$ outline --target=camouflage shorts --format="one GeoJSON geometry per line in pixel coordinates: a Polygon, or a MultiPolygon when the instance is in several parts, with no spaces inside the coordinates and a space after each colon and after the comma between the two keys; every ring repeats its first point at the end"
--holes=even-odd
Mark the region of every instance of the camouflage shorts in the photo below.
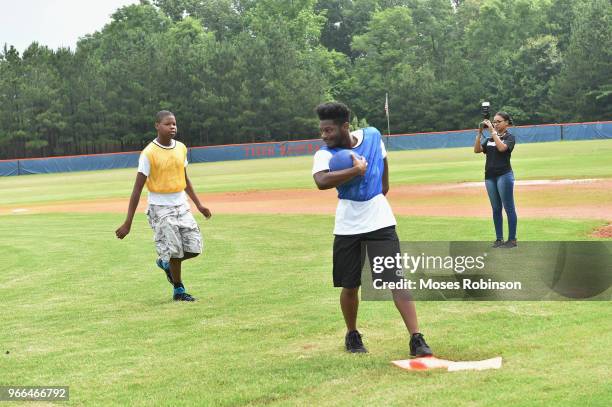
{"type": "Polygon", "coordinates": [[[189,205],[185,203],[179,206],[172,206],[150,205],[147,210],[148,221],[154,232],[154,239],[156,246],[157,253],[162,260],[167,262],[172,258],[183,258],[185,252],[192,253],[202,253],[202,238],[199,227],[192,214],[189,205]]]}

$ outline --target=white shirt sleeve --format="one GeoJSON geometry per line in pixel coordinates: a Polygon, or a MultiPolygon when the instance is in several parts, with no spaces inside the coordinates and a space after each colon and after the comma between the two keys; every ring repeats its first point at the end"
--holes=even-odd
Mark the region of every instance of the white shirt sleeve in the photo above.
{"type": "Polygon", "coordinates": [[[383,159],[387,157],[387,152],[385,146],[385,145],[382,139],[381,140],[381,149],[382,157],[383,159]]]}
{"type": "Polygon", "coordinates": [[[332,156],[331,152],[324,150],[320,150],[315,153],[313,160],[312,176],[313,175],[319,172],[329,170],[329,162],[332,156]]]}
{"type": "Polygon", "coordinates": [[[150,173],[150,163],[146,155],[141,153],[139,157],[138,168],[138,172],[143,174],[148,177],[150,173]]]}

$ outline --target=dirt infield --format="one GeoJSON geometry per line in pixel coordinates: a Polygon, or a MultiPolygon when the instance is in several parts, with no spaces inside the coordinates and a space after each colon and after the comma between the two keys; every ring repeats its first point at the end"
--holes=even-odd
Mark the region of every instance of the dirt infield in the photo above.
{"type": "MultiPolygon", "coordinates": [[[[539,218],[599,219],[612,221],[612,180],[537,180],[517,182],[515,192],[517,211],[520,217],[539,218]]],[[[408,216],[475,217],[490,218],[490,207],[483,182],[472,182],[455,184],[407,185],[392,187],[388,197],[396,215],[408,216]]],[[[313,188],[306,190],[273,190],[201,194],[201,199],[215,214],[334,214],[337,202],[335,190],[319,191],[313,188]]],[[[12,206],[0,206],[0,214],[12,214],[66,212],[76,212],[87,213],[96,212],[125,213],[128,203],[128,197],[120,199],[107,199],[91,201],[12,206]]],[[[138,210],[143,210],[146,204],[143,197],[138,210]]]]}
{"type": "Polygon", "coordinates": [[[612,238],[612,224],[608,224],[608,225],[602,227],[594,231],[592,234],[593,237],[604,238],[612,238]]]}

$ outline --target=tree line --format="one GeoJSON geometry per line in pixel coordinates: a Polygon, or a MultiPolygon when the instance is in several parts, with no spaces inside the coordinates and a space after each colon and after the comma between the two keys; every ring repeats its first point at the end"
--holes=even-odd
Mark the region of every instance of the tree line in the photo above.
{"type": "Polygon", "coordinates": [[[317,136],[318,122],[312,109],[321,101],[338,100],[347,103],[359,120],[386,131],[385,96],[388,92],[392,133],[452,130],[475,127],[479,119],[480,101],[489,100],[494,110],[508,110],[519,124],[606,120],[612,117],[612,84],[610,67],[612,48],[612,4],[607,0],[143,0],[138,4],[119,8],[104,28],[80,39],[75,50],[66,48],[52,49],[33,42],[22,54],[6,43],[0,53],[0,158],[7,158],[135,150],[153,137],[153,118],[156,111],[166,109],[176,112],[180,139],[190,146],[311,138],[317,136]]]}

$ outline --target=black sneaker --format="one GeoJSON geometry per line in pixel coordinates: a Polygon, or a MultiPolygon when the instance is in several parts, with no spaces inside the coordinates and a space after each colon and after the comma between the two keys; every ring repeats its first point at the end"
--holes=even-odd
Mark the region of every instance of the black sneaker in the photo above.
{"type": "Polygon", "coordinates": [[[517,241],[515,240],[508,240],[501,246],[500,247],[502,248],[509,249],[517,247],[517,241]]]}
{"type": "Polygon", "coordinates": [[[434,355],[430,348],[425,341],[423,335],[420,333],[416,333],[411,336],[409,344],[410,350],[410,355],[412,356],[421,357],[434,355]]]}
{"type": "Polygon", "coordinates": [[[183,301],[192,302],[197,300],[196,298],[187,293],[181,293],[179,294],[174,294],[173,299],[175,301],[183,301]]]}
{"type": "Polygon", "coordinates": [[[497,240],[493,243],[491,247],[493,248],[497,248],[501,247],[504,243],[504,241],[499,239],[497,240]]]}
{"type": "Polygon", "coordinates": [[[356,330],[347,333],[345,339],[345,346],[347,351],[351,353],[367,353],[367,349],[364,346],[361,338],[361,334],[356,330]]]}

